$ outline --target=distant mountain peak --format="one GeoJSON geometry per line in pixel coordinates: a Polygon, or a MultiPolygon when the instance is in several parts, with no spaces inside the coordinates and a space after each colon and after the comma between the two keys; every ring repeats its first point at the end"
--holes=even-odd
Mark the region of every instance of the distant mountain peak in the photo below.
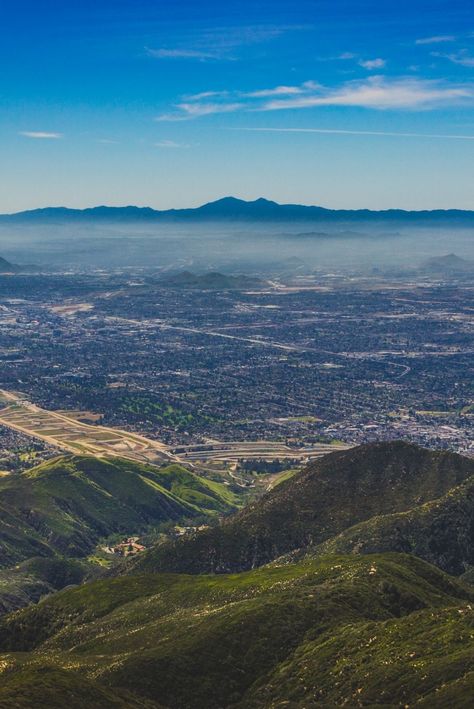
{"type": "Polygon", "coordinates": [[[232,196],[226,196],[194,208],[157,210],[150,207],[128,206],[115,207],[107,206],[98,206],[85,209],[71,209],[64,207],[47,207],[6,215],[0,215],[0,222],[27,223],[43,222],[62,223],[72,221],[145,221],[216,221],[295,222],[317,222],[322,221],[339,222],[368,222],[396,224],[402,222],[435,225],[452,225],[469,226],[474,225],[474,211],[453,210],[411,211],[392,209],[378,211],[365,209],[353,210],[339,210],[299,204],[281,204],[263,197],[252,200],[246,200],[232,196]]]}
{"type": "Polygon", "coordinates": [[[439,272],[453,272],[455,273],[474,272],[474,262],[462,258],[452,252],[443,256],[430,258],[423,266],[424,270],[439,272]]]}

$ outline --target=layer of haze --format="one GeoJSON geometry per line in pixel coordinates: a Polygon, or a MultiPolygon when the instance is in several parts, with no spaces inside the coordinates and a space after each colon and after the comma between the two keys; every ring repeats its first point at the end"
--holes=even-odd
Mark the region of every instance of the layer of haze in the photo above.
{"type": "Polygon", "coordinates": [[[284,223],[267,225],[255,223],[221,223],[199,223],[147,225],[142,224],[95,224],[31,226],[0,225],[0,254],[12,262],[20,264],[35,264],[44,268],[81,270],[137,267],[155,270],[189,270],[199,272],[217,270],[234,273],[244,272],[267,275],[293,276],[323,270],[353,270],[364,273],[376,268],[388,273],[420,267],[429,258],[454,252],[463,259],[474,260],[473,230],[447,227],[427,228],[365,224],[284,223]]]}

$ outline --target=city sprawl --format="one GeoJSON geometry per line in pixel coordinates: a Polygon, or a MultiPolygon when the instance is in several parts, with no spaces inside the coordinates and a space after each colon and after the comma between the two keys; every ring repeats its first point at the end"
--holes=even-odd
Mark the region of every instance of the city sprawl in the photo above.
{"type": "MultiPolygon", "coordinates": [[[[472,404],[473,321],[472,290],[469,280],[447,281],[437,278],[385,280],[322,273],[282,283],[263,279],[257,288],[235,290],[170,287],[161,276],[141,270],[110,273],[5,276],[1,283],[0,388],[18,393],[34,405],[50,411],[85,412],[86,423],[138,433],[163,444],[177,456],[215,447],[226,442],[267,442],[253,453],[264,458],[298,457],[320,445],[338,442],[350,444],[401,437],[428,446],[472,453],[474,410],[472,404]]],[[[6,438],[2,448],[12,448],[6,438]]],[[[245,446],[238,456],[246,458],[245,446]]]]}

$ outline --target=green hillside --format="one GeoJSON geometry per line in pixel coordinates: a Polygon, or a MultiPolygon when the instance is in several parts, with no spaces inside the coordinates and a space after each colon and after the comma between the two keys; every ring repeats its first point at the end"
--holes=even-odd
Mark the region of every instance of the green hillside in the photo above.
{"type": "Polygon", "coordinates": [[[286,565],[264,568],[236,575],[190,576],[164,574],[108,579],[58,593],[37,605],[0,619],[0,707],[118,707],[158,706],[180,709],[211,709],[219,707],[289,707],[382,705],[388,707],[421,702],[425,707],[460,706],[474,692],[472,607],[474,591],[413,556],[390,554],[343,557],[333,556],[286,565]]]}
{"type": "Polygon", "coordinates": [[[115,532],[128,533],[143,531],[148,527],[167,521],[228,512],[235,508],[235,497],[225,486],[201,478],[174,464],[162,468],[136,463],[123,459],[99,459],[91,457],[62,457],[40,465],[21,474],[0,478],[0,564],[5,568],[32,556],[43,556],[57,553],[71,557],[85,557],[92,551],[99,540],[115,532]]]}
{"type": "MultiPolygon", "coordinates": [[[[361,547],[373,552],[386,550],[423,552],[429,542],[421,538],[427,531],[429,523],[419,525],[417,537],[402,547],[390,546],[381,525],[377,536],[373,530],[386,516],[403,514],[443,497],[450,502],[454,499],[452,490],[474,476],[474,461],[453,453],[431,451],[402,442],[365,445],[328,455],[312,463],[302,472],[283,482],[254,503],[216,527],[208,529],[192,537],[150,549],[133,563],[129,570],[133,573],[164,571],[191,573],[215,573],[236,572],[260,566],[296,550],[314,548],[358,524],[367,522],[361,533],[361,547]]],[[[446,534],[439,537],[438,550],[434,538],[437,528],[434,522],[431,540],[434,544],[427,558],[456,573],[461,573],[472,557],[472,536],[468,523],[474,514],[471,495],[468,499],[465,493],[471,486],[462,489],[459,510],[465,505],[471,511],[465,515],[466,540],[449,534],[458,523],[454,517],[450,526],[446,521],[446,534]],[[444,555],[451,560],[443,564],[444,555]]],[[[358,546],[341,546],[341,551],[356,551],[358,546]]],[[[436,510],[438,505],[434,505],[425,509],[436,510]]]]}
{"type": "Polygon", "coordinates": [[[176,464],[159,468],[122,459],[98,459],[90,457],[60,457],[22,473],[0,478],[0,615],[38,600],[43,596],[70,584],[79,582],[94,571],[90,564],[76,563],[92,552],[100,540],[112,534],[140,534],[163,523],[205,518],[228,513],[236,508],[237,498],[228,487],[199,477],[176,464]]]}

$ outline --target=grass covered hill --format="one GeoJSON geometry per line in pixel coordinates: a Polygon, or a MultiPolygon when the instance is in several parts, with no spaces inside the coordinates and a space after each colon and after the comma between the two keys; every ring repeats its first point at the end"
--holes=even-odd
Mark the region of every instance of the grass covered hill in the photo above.
{"type": "Polygon", "coordinates": [[[85,557],[92,551],[99,540],[113,533],[136,533],[163,522],[226,513],[235,509],[235,497],[226,486],[199,477],[176,464],[159,468],[122,459],[65,456],[47,462],[20,474],[12,475],[0,479],[0,568],[6,568],[32,557],[62,555],[69,557],[85,557]]]}
{"type": "MultiPolygon", "coordinates": [[[[358,524],[370,521],[374,526],[381,517],[408,512],[440,498],[451,499],[447,493],[465,483],[474,475],[474,461],[450,452],[433,452],[401,441],[366,445],[328,455],[312,463],[302,472],[283,482],[247,508],[223,522],[219,527],[211,528],[191,537],[150,549],[127,568],[133,573],[164,571],[191,573],[215,573],[236,572],[257,567],[295,550],[314,548],[358,524]]],[[[363,540],[370,547],[372,527],[367,525],[369,537],[363,540]]],[[[419,545],[412,545],[415,553],[423,548],[421,539],[419,545]]],[[[433,553],[433,562],[442,557],[433,553]]],[[[457,568],[454,559],[449,568],[457,568]]],[[[467,560],[464,554],[460,564],[467,560]]],[[[458,551],[451,549],[451,556],[458,551]]]]}
{"type": "Polygon", "coordinates": [[[0,707],[20,709],[48,707],[163,707],[187,709],[295,707],[374,706],[396,707],[418,703],[425,707],[467,706],[474,689],[474,644],[473,591],[429,564],[410,556],[389,554],[345,557],[332,556],[255,570],[236,575],[194,576],[159,574],[107,579],[62,592],[0,620],[0,707]]]}

